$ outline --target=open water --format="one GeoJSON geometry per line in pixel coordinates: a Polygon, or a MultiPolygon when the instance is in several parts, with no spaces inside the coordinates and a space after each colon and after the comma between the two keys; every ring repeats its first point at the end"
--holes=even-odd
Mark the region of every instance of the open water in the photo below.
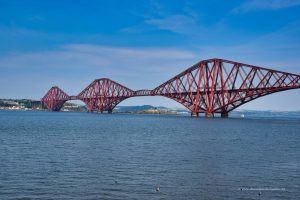
{"type": "Polygon", "coordinates": [[[54,112],[0,111],[0,199],[155,199],[168,199],[172,200],[181,199],[242,199],[300,199],[300,124],[298,120],[217,118],[212,119],[200,118],[193,118],[186,116],[101,114],[54,112]]]}

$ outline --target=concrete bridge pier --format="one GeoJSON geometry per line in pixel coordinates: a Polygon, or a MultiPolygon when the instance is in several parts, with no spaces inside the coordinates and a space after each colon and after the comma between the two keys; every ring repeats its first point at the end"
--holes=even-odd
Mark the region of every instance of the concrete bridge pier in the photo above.
{"type": "Polygon", "coordinates": [[[221,118],[228,118],[229,117],[229,113],[227,112],[223,112],[225,113],[221,113],[221,118]]]}
{"type": "Polygon", "coordinates": [[[214,117],[214,113],[212,113],[206,112],[205,115],[206,118],[213,118],[214,117]]]}
{"type": "Polygon", "coordinates": [[[108,114],[112,114],[112,110],[108,110],[108,114]]]}
{"type": "Polygon", "coordinates": [[[191,115],[191,117],[199,117],[199,113],[197,112],[192,112],[191,115]]]}

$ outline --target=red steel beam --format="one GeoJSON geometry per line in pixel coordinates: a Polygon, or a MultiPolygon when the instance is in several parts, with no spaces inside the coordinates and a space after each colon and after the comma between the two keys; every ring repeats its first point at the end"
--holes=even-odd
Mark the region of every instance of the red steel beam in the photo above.
{"type": "Polygon", "coordinates": [[[76,96],[69,96],[63,91],[57,87],[52,87],[42,99],[42,102],[46,104],[49,110],[55,111],[60,109],[66,101],[78,99],[86,103],[89,110],[100,112],[107,111],[111,112],[120,102],[128,98],[136,96],[163,96],[174,100],[182,104],[192,112],[196,114],[204,112],[210,115],[217,113],[226,114],[232,110],[246,103],[262,96],[285,90],[300,88],[300,77],[299,75],[252,65],[216,58],[201,61],[152,90],[140,90],[134,91],[121,84],[107,78],[97,79],[95,80],[81,92],[76,96]]]}

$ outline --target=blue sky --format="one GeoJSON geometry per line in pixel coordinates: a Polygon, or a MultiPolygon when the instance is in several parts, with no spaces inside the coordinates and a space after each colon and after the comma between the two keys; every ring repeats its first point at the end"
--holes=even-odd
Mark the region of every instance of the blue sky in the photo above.
{"type": "MultiPolygon", "coordinates": [[[[300,74],[300,0],[257,0],[243,1],[239,0],[221,1],[212,0],[208,1],[176,1],[134,0],[112,1],[57,0],[45,1],[21,0],[0,0],[0,98],[29,98],[38,99],[42,97],[52,85],[57,85],[71,95],[76,95],[96,78],[108,77],[121,83],[134,90],[141,89],[152,89],[200,60],[216,57],[223,58],[300,74]]],[[[292,90],[267,96],[244,105],[240,109],[296,110],[300,110],[299,100],[300,90],[292,90]]],[[[177,102],[161,97],[140,97],[126,100],[119,105],[138,105],[149,104],[173,107],[181,107],[177,102]]]]}

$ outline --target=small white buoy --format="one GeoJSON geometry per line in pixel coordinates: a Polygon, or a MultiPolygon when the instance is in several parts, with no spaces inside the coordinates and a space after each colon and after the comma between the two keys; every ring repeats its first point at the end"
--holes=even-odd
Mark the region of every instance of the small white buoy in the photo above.
{"type": "Polygon", "coordinates": [[[243,114],[241,114],[241,118],[244,118],[246,116],[243,114]]]}
{"type": "Polygon", "coordinates": [[[258,194],[259,196],[263,194],[262,193],[261,190],[258,194]]]}
{"type": "Polygon", "coordinates": [[[160,190],[160,188],[158,187],[156,187],[156,192],[159,192],[160,190]]]}

